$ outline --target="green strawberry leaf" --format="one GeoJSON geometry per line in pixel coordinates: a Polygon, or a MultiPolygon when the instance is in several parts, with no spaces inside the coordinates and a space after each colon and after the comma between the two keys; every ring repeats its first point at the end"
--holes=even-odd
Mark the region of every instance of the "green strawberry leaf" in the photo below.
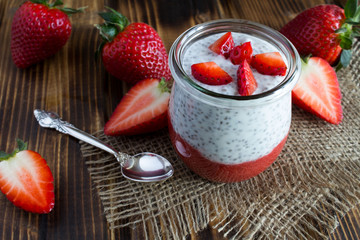
{"type": "Polygon", "coordinates": [[[123,15],[113,9],[109,7],[105,7],[111,11],[109,12],[100,12],[99,15],[104,19],[107,24],[112,24],[117,26],[120,28],[120,32],[124,30],[123,29],[129,25],[129,22],[127,18],[123,15]]]}
{"type": "Polygon", "coordinates": [[[358,0],[348,0],[344,8],[345,16],[346,18],[344,24],[342,24],[341,28],[337,29],[335,32],[339,34],[338,37],[340,40],[340,46],[342,49],[342,53],[341,53],[339,62],[336,67],[336,72],[343,67],[347,67],[349,65],[352,53],[351,50],[353,43],[353,38],[360,36],[360,33],[357,26],[360,26],[360,8],[358,0]]]}
{"type": "MultiPolygon", "coordinates": [[[[335,33],[340,33],[338,34],[343,33],[347,32],[347,29],[343,27],[340,28],[336,30],[335,29],[335,33]]],[[[345,22],[346,22],[346,21],[345,20],[345,22]]]]}
{"type": "Polygon", "coordinates": [[[7,160],[10,156],[11,158],[11,155],[5,152],[1,151],[0,152],[0,161],[3,160],[7,160]]]}
{"type": "Polygon", "coordinates": [[[94,25],[100,30],[100,34],[104,41],[110,42],[115,38],[118,33],[124,30],[129,24],[129,22],[127,18],[123,15],[113,9],[109,7],[105,7],[111,12],[102,12],[98,13],[105,21],[106,22],[100,25],[94,25]]]}
{"type": "Polygon", "coordinates": [[[343,49],[351,49],[352,45],[352,38],[350,37],[345,36],[341,36],[340,47],[343,49]]]}
{"type": "Polygon", "coordinates": [[[14,156],[19,152],[27,149],[27,143],[26,143],[19,139],[16,139],[16,141],[18,145],[18,146],[12,153],[8,153],[1,151],[0,152],[0,161],[4,160],[8,160],[10,158],[14,156]]]}
{"type": "Polygon", "coordinates": [[[162,93],[165,92],[170,92],[170,91],[167,81],[166,82],[165,78],[161,78],[161,81],[159,82],[159,86],[158,86],[162,93]]]}
{"type": "Polygon", "coordinates": [[[356,11],[353,17],[354,21],[359,22],[360,20],[360,5],[356,10],[356,11]]]}
{"type": "Polygon", "coordinates": [[[70,15],[74,14],[81,12],[85,12],[83,11],[88,7],[81,7],[77,9],[70,8],[64,7],[63,8],[59,8],[59,10],[60,10],[69,16],[72,16],[70,15]]]}
{"type": "Polygon", "coordinates": [[[360,23],[357,21],[356,21],[352,18],[348,19],[346,19],[345,22],[346,23],[357,26],[358,25],[360,25],[360,23]]]}
{"type": "Polygon", "coordinates": [[[343,67],[340,61],[339,61],[335,68],[335,70],[336,72],[343,68],[343,67]]]}
{"type": "Polygon", "coordinates": [[[105,7],[110,11],[108,12],[103,12],[97,13],[106,21],[102,24],[98,24],[94,26],[98,29],[99,29],[100,35],[101,36],[103,41],[100,44],[98,48],[95,52],[95,58],[98,59],[98,58],[101,53],[103,48],[107,42],[112,42],[115,37],[129,25],[129,21],[128,20],[125,16],[113,9],[109,7],[105,7]]]}
{"type": "Polygon", "coordinates": [[[118,30],[114,25],[106,23],[104,23],[100,25],[95,25],[98,30],[99,28],[100,34],[100,35],[103,39],[104,40],[108,42],[111,42],[116,35],[117,35],[119,31],[118,30]]]}
{"type": "Polygon", "coordinates": [[[121,21],[121,19],[118,15],[111,12],[100,12],[99,14],[105,21],[110,23],[117,24],[121,21]]]}
{"type": "Polygon", "coordinates": [[[124,25],[122,19],[118,15],[111,12],[102,12],[98,14],[104,19],[107,24],[112,24],[118,26],[120,29],[121,32],[124,28],[124,25]]]}
{"type": "Polygon", "coordinates": [[[63,1],[61,0],[55,0],[54,2],[50,3],[49,4],[49,0],[30,0],[31,2],[45,5],[46,6],[51,8],[55,8],[60,10],[69,16],[70,16],[73,14],[81,12],[84,12],[84,9],[88,7],[83,7],[76,9],[64,7],[61,8],[57,6],[59,6],[63,5],[63,1]]]}
{"type": "Polygon", "coordinates": [[[342,68],[344,67],[345,69],[350,63],[351,58],[352,54],[352,50],[351,49],[349,50],[345,50],[343,49],[340,56],[340,59],[337,65],[336,66],[336,71],[338,71],[342,68]]]}
{"type": "Polygon", "coordinates": [[[301,58],[302,62],[306,64],[307,64],[309,60],[312,56],[312,54],[308,54],[310,55],[302,56],[301,58]]]}
{"type": "Polygon", "coordinates": [[[18,151],[22,151],[27,149],[27,143],[25,142],[20,139],[16,139],[16,141],[18,145],[18,151]]]}
{"type": "Polygon", "coordinates": [[[344,8],[345,16],[347,18],[353,18],[351,17],[355,16],[355,14],[357,10],[358,6],[358,0],[348,0],[344,8]]]}
{"type": "Polygon", "coordinates": [[[42,4],[48,6],[48,0],[31,0],[32,3],[42,4]]]}
{"type": "Polygon", "coordinates": [[[63,5],[63,4],[62,0],[57,0],[53,3],[49,4],[50,7],[54,7],[58,6],[63,5]]]}
{"type": "Polygon", "coordinates": [[[360,37],[360,29],[357,28],[353,28],[352,36],[355,37],[360,37]]]}
{"type": "Polygon", "coordinates": [[[352,54],[352,50],[350,49],[348,50],[342,50],[341,56],[340,57],[340,61],[343,66],[343,67],[347,67],[350,63],[351,58],[352,54]]]}

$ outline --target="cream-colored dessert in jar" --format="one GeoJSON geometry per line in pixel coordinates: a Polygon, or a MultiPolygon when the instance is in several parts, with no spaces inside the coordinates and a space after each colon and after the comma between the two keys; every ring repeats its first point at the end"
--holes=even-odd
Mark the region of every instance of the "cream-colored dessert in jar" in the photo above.
{"type": "Polygon", "coordinates": [[[175,41],[170,52],[170,66],[174,80],[169,107],[169,124],[170,136],[174,147],[181,158],[192,171],[212,181],[227,182],[235,182],[245,180],[258,175],[273,163],[285,144],[291,121],[291,92],[300,74],[300,60],[298,54],[292,44],[278,32],[260,24],[242,20],[219,20],[195,26],[184,33],[175,41]],[[230,60],[210,50],[209,46],[227,32],[231,32],[235,45],[250,41],[253,49],[253,55],[270,52],[279,52],[286,63],[287,68],[285,76],[274,76],[258,73],[255,68],[251,70],[257,82],[257,88],[251,96],[240,96],[237,90],[236,77],[238,65],[234,65],[230,60]],[[214,86],[199,82],[191,75],[191,68],[192,64],[213,61],[229,74],[235,80],[228,84],[214,86]]]}

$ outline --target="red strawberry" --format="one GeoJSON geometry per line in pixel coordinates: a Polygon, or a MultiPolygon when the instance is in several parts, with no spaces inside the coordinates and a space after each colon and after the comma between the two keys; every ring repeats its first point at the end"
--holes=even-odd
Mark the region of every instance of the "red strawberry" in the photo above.
{"type": "Polygon", "coordinates": [[[210,85],[222,85],[227,84],[233,81],[232,77],[219,66],[214,62],[202,62],[204,63],[199,63],[191,65],[192,74],[195,79],[203,83],[210,85]]]}
{"type": "Polygon", "coordinates": [[[292,92],[293,102],[300,107],[333,124],[339,124],[342,119],[341,95],[336,74],[334,70],[326,60],[318,57],[311,57],[306,63],[302,61],[302,71],[298,82],[292,92]]]}
{"type": "Polygon", "coordinates": [[[54,188],[53,181],[54,181],[52,173],[45,160],[37,153],[30,150],[26,150],[27,144],[17,139],[19,147],[13,153],[9,154],[0,151],[0,184],[1,190],[14,205],[28,211],[36,213],[48,213],[54,208],[54,188]]]}
{"type": "Polygon", "coordinates": [[[128,19],[121,14],[110,8],[110,12],[99,13],[106,22],[101,25],[97,25],[103,40],[97,53],[101,53],[104,66],[109,73],[119,79],[128,83],[133,84],[141,80],[149,78],[157,78],[159,79],[163,77],[167,80],[171,79],[171,75],[168,63],[168,56],[162,40],[154,29],[150,26],[144,23],[128,23],[128,19]]]}
{"type": "Polygon", "coordinates": [[[235,46],[230,53],[230,58],[231,62],[235,65],[239,64],[243,61],[245,60],[249,63],[251,62],[252,58],[253,48],[252,50],[251,42],[246,42],[241,45],[235,46]]]}
{"type": "Polygon", "coordinates": [[[300,55],[306,56],[310,55],[320,57],[328,61],[331,65],[335,64],[342,54],[338,68],[348,65],[351,57],[351,49],[353,40],[355,36],[359,36],[359,30],[355,26],[359,24],[359,14],[360,9],[357,5],[357,0],[348,0],[344,10],[336,5],[321,5],[310,8],[302,12],[284,26],[280,31],[283,34],[292,42],[297,49],[300,55]]]}
{"type": "Polygon", "coordinates": [[[170,94],[164,79],[161,80],[157,79],[146,79],[139,82],[131,88],[118,105],[104,128],[104,133],[107,135],[132,135],[150,132],[158,130],[166,126],[167,124],[167,111],[170,94]]]}
{"type": "Polygon", "coordinates": [[[58,6],[64,4],[59,0],[54,3],[50,4],[49,5],[48,0],[33,0],[33,2],[27,1],[20,6],[15,13],[12,24],[11,33],[11,48],[12,58],[17,67],[21,68],[25,68],[43,60],[53,55],[63,47],[69,38],[71,33],[71,24],[67,15],[81,11],[83,11],[83,8],[77,9],[78,10],[66,8],[59,9],[58,6]]]}
{"type": "Polygon", "coordinates": [[[259,73],[266,75],[279,75],[284,76],[286,73],[287,67],[284,61],[279,52],[271,52],[269,53],[264,53],[258,54],[253,56],[251,63],[251,66],[256,69],[259,73]]]}
{"type": "Polygon", "coordinates": [[[234,43],[231,32],[228,32],[225,34],[212,44],[209,47],[209,49],[216,53],[220,55],[222,55],[226,58],[230,57],[229,56],[230,51],[233,49],[234,45],[234,43]]]}
{"type": "Polygon", "coordinates": [[[244,61],[240,63],[237,73],[237,79],[238,91],[241,96],[248,96],[253,94],[257,87],[257,83],[254,77],[251,69],[249,64],[248,64],[246,60],[244,60],[244,61]]]}

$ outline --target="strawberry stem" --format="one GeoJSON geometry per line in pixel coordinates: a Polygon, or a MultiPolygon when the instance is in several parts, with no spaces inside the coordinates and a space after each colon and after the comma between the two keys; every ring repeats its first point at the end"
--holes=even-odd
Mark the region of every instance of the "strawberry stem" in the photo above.
{"type": "Polygon", "coordinates": [[[42,4],[48,6],[50,6],[48,4],[48,0],[31,0],[32,3],[42,4]]]}
{"type": "Polygon", "coordinates": [[[129,22],[127,18],[123,15],[113,9],[109,7],[105,7],[111,11],[107,12],[100,12],[99,14],[105,21],[104,23],[100,25],[96,25],[96,27],[100,30],[100,34],[103,39],[109,42],[111,42],[119,32],[122,32],[129,24],[129,22]]]}
{"type": "Polygon", "coordinates": [[[158,86],[162,93],[166,92],[170,92],[170,90],[168,86],[168,84],[165,78],[161,78],[161,81],[160,81],[158,86]]]}
{"type": "Polygon", "coordinates": [[[27,149],[27,143],[22,141],[21,139],[16,139],[17,144],[18,146],[12,153],[8,153],[1,151],[0,152],[0,161],[7,160],[14,156],[19,152],[27,149]]]}
{"type": "Polygon", "coordinates": [[[84,12],[84,9],[88,8],[86,7],[81,7],[77,9],[70,8],[66,7],[61,7],[63,8],[57,7],[62,5],[64,5],[63,4],[62,0],[55,0],[55,2],[49,3],[49,0],[29,0],[33,3],[41,4],[46,6],[50,8],[54,8],[58,9],[63,12],[69,16],[70,16],[73,14],[81,12],[84,12]]]}
{"type": "Polygon", "coordinates": [[[340,46],[342,50],[338,64],[335,66],[337,71],[344,67],[346,67],[349,65],[352,54],[351,48],[353,44],[354,38],[360,36],[358,26],[360,26],[360,8],[358,0],[348,0],[344,8],[344,11],[346,19],[340,28],[335,31],[337,33],[340,40],[340,46]]]}
{"type": "Polygon", "coordinates": [[[95,53],[95,57],[98,58],[100,55],[104,46],[107,42],[112,42],[115,37],[121,32],[129,25],[129,21],[128,20],[125,16],[113,9],[109,7],[105,7],[110,11],[108,12],[103,12],[97,13],[106,21],[102,24],[96,24],[95,26],[99,31],[101,37],[103,41],[100,44],[98,48],[95,53]]]}
{"type": "Polygon", "coordinates": [[[301,59],[303,63],[307,64],[309,60],[312,56],[312,54],[310,54],[308,55],[301,58],[301,59]]]}

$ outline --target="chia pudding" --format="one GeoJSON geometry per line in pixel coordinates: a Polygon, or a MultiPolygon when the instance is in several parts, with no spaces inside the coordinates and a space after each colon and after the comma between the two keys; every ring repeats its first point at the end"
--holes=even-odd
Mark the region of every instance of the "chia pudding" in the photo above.
{"type": "Polygon", "coordinates": [[[228,182],[235,182],[245,180],[259,174],[273,163],[284,145],[289,131],[291,120],[291,90],[295,84],[299,74],[299,61],[297,52],[287,40],[273,30],[258,24],[246,21],[236,20],[222,20],[212,22],[204,27],[196,29],[197,26],[182,35],[174,44],[171,51],[170,67],[175,81],[172,90],[169,107],[169,125],[170,135],[174,148],[188,167],[193,171],[201,176],[213,181],[228,182]],[[253,48],[254,54],[269,52],[280,52],[288,67],[288,71],[285,76],[271,76],[261,74],[252,69],[258,86],[252,96],[239,96],[236,83],[236,73],[238,66],[233,64],[222,56],[214,53],[209,49],[210,45],[228,30],[231,30],[235,45],[250,41],[253,48]],[[233,83],[217,86],[212,86],[198,82],[191,74],[191,64],[214,61],[234,79],[233,83]],[[210,26],[205,35],[199,38],[199,31],[205,31],[206,26],[214,24],[218,27],[210,26]],[[225,24],[228,28],[211,34],[211,29],[217,29],[225,24]],[[274,33],[283,43],[272,37],[265,37],[274,33]],[[186,38],[191,34],[198,36],[194,39],[186,38]],[[236,32],[232,29],[234,25],[244,27],[242,28],[236,27],[236,32]],[[252,28],[264,28],[257,32],[252,28]],[[178,48],[180,43],[183,48],[178,48]]]}

